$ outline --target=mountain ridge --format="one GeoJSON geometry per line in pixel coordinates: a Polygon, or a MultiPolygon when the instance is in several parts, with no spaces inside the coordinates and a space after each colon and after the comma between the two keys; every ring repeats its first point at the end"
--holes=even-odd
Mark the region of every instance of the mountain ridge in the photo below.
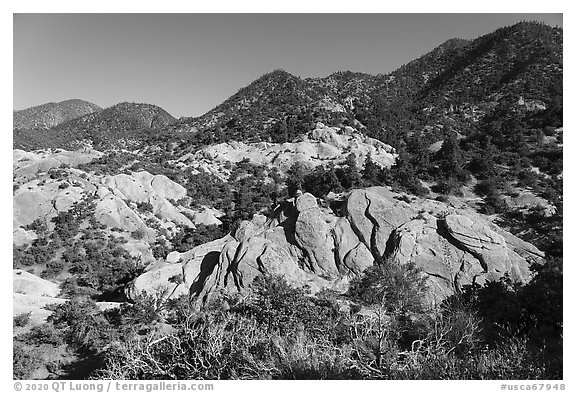
{"type": "MultiPolygon", "coordinates": [[[[37,147],[68,148],[76,148],[88,145],[99,148],[103,148],[133,143],[134,139],[140,140],[145,135],[152,133],[177,120],[162,108],[151,104],[122,102],[113,106],[72,119],[50,128],[42,133],[29,132],[25,135],[41,139],[37,143],[37,147]]],[[[26,142],[21,134],[15,132],[14,144],[15,148],[24,147],[26,142]]]]}
{"type": "Polygon", "coordinates": [[[563,306],[563,132],[561,31],[530,23],[504,28],[474,40],[451,40],[385,76],[340,71],[323,78],[299,78],[281,69],[265,74],[204,115],[177,120],[159,106],[124,102],[42,130],[15,130],[15,144],[37,145],[38,151],[13,150],[13,199],[14,379],[95,377],[109,379],[221,379],[225,378],[514,379],[529,380],[562,378],[563,306]],[[55,367],[55,356],[65,356],[55,367]]]}
{"type": "Polygon", "coordinates": [[[13,129],[47,129],[62,123],[84,115],[102,110],[100,106],[84,100],[78,99],[70,99],[59,102],[51,102],[16,111],[13,111],[13,129]]]}
{"type": "Polygon", "coordinates": [[[518,99],[520,95],[524,98],[542,100],[547,108],[554,104],[561,89],[562,71],[562,30],[534,22],[521,22],[471,40],[452,38],[420,57],[403,65],[390,73],[373,75],[349,71],[339,71],[322,78],[301,78],[280,69],[265,74],[201,116],[181,118],[162,122],[164,131],[189,132],[229,133],[232,138],[267,141],[276,139],[285,122],[289,132],[282,139],[292,139],[302,132],[309,131],[317,121],[330,125],[354,125],[354,121],[360,121],[370,134],[388,143],[399,137],[394,133],[404,133],[409,130],[426,128],[431,143],[442,138],[442,127],[449,125],[456,131],[467,133],[467,129],[473,129],[482,117],[493,110],[501,99],[518,99]]]}

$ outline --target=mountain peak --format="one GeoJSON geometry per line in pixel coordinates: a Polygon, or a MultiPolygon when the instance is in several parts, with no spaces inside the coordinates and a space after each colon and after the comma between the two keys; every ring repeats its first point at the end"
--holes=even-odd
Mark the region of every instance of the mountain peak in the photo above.
{"type": "Polygon", "coordinates": [[[102,110],[98,105],[79,99],[69,99],[57,103],[52,102],[13,112],[13,129],[47,129],[79,117],[102,110]]]}

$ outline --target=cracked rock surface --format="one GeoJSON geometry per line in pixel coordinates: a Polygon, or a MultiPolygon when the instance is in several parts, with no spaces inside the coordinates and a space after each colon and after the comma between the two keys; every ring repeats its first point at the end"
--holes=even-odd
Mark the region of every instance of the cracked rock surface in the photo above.
{"type": "MultiPolygon", "coordinates": [[[[408,204],[402,196],[382,187],[354,190],[347,196],[344,213],[338,216],[328,208],[321,207],[313,195],[306,193],[279,206],[271,217],[256,216],[252,221],[243,221],[234,235],[212,242],[213,248],[203,259],[182,254],[181,266],[185,267],[192,264],[200,269],[184,270],[189,295],[201,303],[216,291],[247,292],[253,280],[260,274],[273,274],[283,276],[295,286],[307,286],[314,292],[327,288],[342,292],[346,291],[349,280],[375,263],[416,264],[428,278],[428,301],[438,302],[457,291],[464,285],[476,282],[481,284],[508,274],[515,280],[526,281],[530,279],[529,265],[543,262],[544,254],[531,245],[506,232],[471,210],[454,208],[438,201],[414,198],[408,204]]],[[[194,256],[203,245],[189,251],[194,256]]]]}

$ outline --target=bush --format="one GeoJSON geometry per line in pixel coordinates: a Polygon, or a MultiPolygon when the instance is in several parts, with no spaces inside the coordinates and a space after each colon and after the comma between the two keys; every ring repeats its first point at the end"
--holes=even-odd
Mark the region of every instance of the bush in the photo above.
{"type": "Polygon", "coordinates": [[[257,284],[256,298],[247,305],[238,304],[236,298],[215,298],[203,312],[196,314],[187,314],[186,308],[177,308],[182,315],[175,319],[175,329],[170,334],[157,336],[150,332],[146,337],[130,335],[128,340],[110,347],[106,353],[106,367],[98,372],[98,378],[143,379],[294,379],[353,378],[358,376],[346,351],[330,341],[320,332],[316,333],[310,328],[296,326],[294,317],[307,298],[302,291],[288,287],[280,278],[268,278],[257,284]],[[281,311],[286,311],[288,316],[277,322],[270,319],[279,315],[281,311]],[[279,290],[278,296],[272,295],[275,289],[279,290]],[[288,298],[282,299],[285,294],[288,298]]]}
{"type": "Polygon", "coordinates": [[[139,240],[143,239],[146,235],[146,233],[145,231],[141,229],[134,230],[131,234],[134,239],[139,240]]]}
{"type": "Polygon", "coordinates": [[[62,333],[56,329],[55,329],[53,325],[49,323],[44,323],[44,324],[33,327],[29,332],[19,336],[19,340],[20,339],[28,344],[38,346],[43,344],[47,344],[53,346],[57,346],[63,344],[63,340],[62,333]]]}
{"type": "MultiPolygon", "coordinates": [[[[352,307],[349,313],[338,312],[337,295],[325,292],[313,297],[304,289],[292,288],[280,277],[262,277],[255,280],[250,296],[215,295],[201,311],[194,311],[184,298],[160,303],[152,297],[144,297],[131,306],[124,306],[113,312],[96,314],[100,322],[68,313],[64,320],[81,320],[80,326],[98,326],[99,335],[110,329],[116,333],[108,337],[93,337],[93,341],[112,340],[110,344],[103,347],[104,362],[101,369],[92,377],[119,379],[336,379],[344,378],[424,379],[557,378],[561,370],[542,348],[531,347],[529,340],[514,336],[504,338],[494,345],[486,346],[480,313],[465,296],[451,298],[432,314],[418,305],[390,295],[395,292],[386,286],[396,277],[396,282],[412,282],[414,287],[421,287],[418,274],[395,271],[403,267],[397,266],[370,270],[355,282],[353,295],[375,311],[384,310],[384,314],[352,307]],[[382,300],[390,299],[387,306],[382,300]]],[[[73,332],[85,332],[76,339],[86,343],[86,328],[78,328],[71,322],[68,328],[73,332]]],[[[400,292],[409,299],[416,295],[407,285],[400,285],[400,292]]],[[[81,308],[77,311],[84,315],[94,314],[81,308]]],[[[417,270],[407,267],[408,272],[417,270]]]]}
{"type": "Polygon", "coordinates": [[[253,295],[242,303],[232,308],[234,312],[248,316],[265,326],[266,330],[270,332],[277,332],[281,335],[293,333],[301,329],[311,332],[312,337],[334,338],[335,328],[338,322],[338,309],[334,302],[327,298],[315,298],[310,296],[308,290],[304,289],[291,287],[281,276],[258,276],[252,285],[253,295]]]}
{"type": "MultiPolygon", "coordinates": [[[[172,245],[174,250],[180,252],[185,252],[199,245],[207,243],[225,236],[226,233],[219,227],[214,225],[208,226],[202,224],[198,224],[195,229],[193,229],[186,227],[182,228],[171,240],[172,245]]],[[[157,242],[159,246],[165,246],[165,243],[161,244],[158,240],[157,242]]],[[[159,253],[162,252],[162,248],[156,251],[159,253]]]]}
{"type": "Polygon", "coordinates": [[[453,178],[443,179],[439,181],[436,186],[434,186],[432,190],[435,192],[446,195],[451,195],[462,196],[463,194],[461,189],[462,185],[458,181],[453,178]]]}
{"type": "Polygon", "coordinates": [[[39,355],[39,351],[30,348],[21,342],[14,339],[13,342],[13,378],[16,380],[23,380],[30,379],[32,372],[42,363],[39,355]]]}
{"type": "Polygon", "coordinates": [[[13,317],[13,326],[16,327],[23,327],[27,325],[30,319],[31,312],[27,312],[29,313],[24,313],[13,317]]]}
{"type": "Polygon", "coordinates": [[[153,213],[153,207],[151,203],[149,202],[137,202],[137,209],[142,213],[146,213],[148,212],[153,213]]]}
{"type": "Polygon", "coordinates": [[[98,352],[103,349],[112,342],[119,339],[113,327],[102,312],[98,308],[95,302],[88,300],[74,299],[66,302],[58,306],[47,320],[52,324],[63,331],[65,340],[69,344],[80,348],[98,352]]]}
{"type": "Polygon", "coordinates": [[[47,232],[47,228],[46,224],[44,220],[40,218],[38,218],[31,223],[27,225],[23,228],[34,231],[39,236],[44,234],[47,232]]]}
{"type": "Polygon", "coordinates": [[[398,312],[419,312],[423,311],[424,304],[422,302],[424,292],[426,289],[426,280],[421,271],[412,264],[401,266],[390,260],[385,260],[381,264],[372,266],[364,271],[363,275],[352,280],[348,293],[353,299],[362,303],[370,305],[382,305],[387,312],[397,313],[398,312]]]}
{"type": "Polygon", "coordinates": [[[525,340],[521,339],[511,339],[490,350],[473,352],[467,356],[459,357],[454,354],[439,353],[441,354],[430,353],[426,355],[418,355],[408,361],[402,369],[394,370],[391,377],[395,379],[413,379],[474,380],[486,379],[493,380],[532,380],[555,379],[559,377],[551,374],[548,365],[543,362],[539,353],[530,351],[525,340]]]}
{"type": "Polygon", "coordinates": [[[46,269],[42,272],[41,276],[44,278],[52,278],[57,276],[65,270],[66,264],[64,261],[60,260],[52,260],[46,264],[46,269]]]}

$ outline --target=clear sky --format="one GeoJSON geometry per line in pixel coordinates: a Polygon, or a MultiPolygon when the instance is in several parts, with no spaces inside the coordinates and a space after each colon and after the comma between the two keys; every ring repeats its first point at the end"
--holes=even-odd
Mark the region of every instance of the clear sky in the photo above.
{"type": "Polygon", "coordinates": [[[562,26],[562,14],[15,14],[13,44],[14,110],[23,109],[31,106],[73,98],[84,99],[106,108],[122,101],[150,103],[161,106],[176,117],[201,115],[265,73],[280,68],[300,77],[323,77],[341,69],[373,74],[386,73],[426,53],[450,38],[472,39],[504,26],[523,20],[538,20],[554,26],[562,26]]]}

